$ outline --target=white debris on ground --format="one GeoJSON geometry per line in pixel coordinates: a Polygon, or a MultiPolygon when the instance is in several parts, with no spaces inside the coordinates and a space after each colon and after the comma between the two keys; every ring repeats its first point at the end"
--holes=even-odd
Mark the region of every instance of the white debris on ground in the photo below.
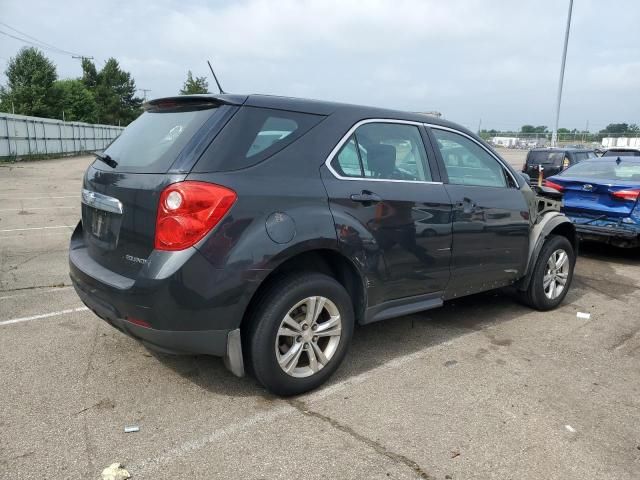
{"type": "Polygon", "coordinates": [[[565,427],[569,432],[574,433],[577,431],[570,425],[565,425],[565,427]]]}
{"type": "Polygon", "coordinates": [[[591,314],[589,313],[581,312],[577,312],[577,318],[589,320],[587,319],[590,319],[591,314]]]}
{"type": "Polygon", "coordinates": [[[128,471],[124,468],[122,464],[118,463],[113,463],[102,471],[101,478],[103,480],[125,480],[131,478],[131,476],[128,471]]]}

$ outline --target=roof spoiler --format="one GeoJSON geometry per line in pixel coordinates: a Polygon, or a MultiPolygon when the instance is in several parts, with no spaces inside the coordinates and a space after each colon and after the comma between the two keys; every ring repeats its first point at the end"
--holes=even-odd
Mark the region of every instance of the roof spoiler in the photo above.
{"type": "Polygon", "coordinates": [[[174,112],[206,109],[210,108],[214,108],[221,105],[242,105],[246,100],[246,96],[225,94],[219,95],[208,95],[183,95],[154,99],[144,103],[142,108],[147,112],[174,112]]]}

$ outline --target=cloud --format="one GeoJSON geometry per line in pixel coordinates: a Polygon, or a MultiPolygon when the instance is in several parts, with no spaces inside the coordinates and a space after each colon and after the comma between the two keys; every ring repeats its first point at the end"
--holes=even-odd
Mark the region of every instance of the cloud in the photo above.
{"type": "MultiPolygon", "coordinates": [[[[567,4],[553,1],[407,0],[338,1],[334,0],[203,0],[113,1],[95,2],[68,0],[63,5],[43,0],[3,0],[3,21],[56,46],[94,56],[98,64],[113,55],[133,74],[139,87],[152,89],[151,96],[173,95],[179,90],[189,69],[199,76],[209,75],[206,59],[211,59],[226,90],[245,93],[257,92],[304,96],[414,110],[440,109],[448,118],[476,128],[480,116],[487,127],[522,123],[551,124],[557,83],[567,4]]],[[[640,4],[630,0],[619,0],[615,9],[605,9],[595,0],[584,0],[575,3],[561,119],[567,127],[584,126],[584,118],[637,122],[640,92],[635,86],[640,66],[639,31],[634,24],[640,13],[640,4]]],[[[80,75],[78,61],[51,54],[61,77],[80,75]]],[[[0,57],[13,56],[21,44],[1,39],[0,57]]]]}

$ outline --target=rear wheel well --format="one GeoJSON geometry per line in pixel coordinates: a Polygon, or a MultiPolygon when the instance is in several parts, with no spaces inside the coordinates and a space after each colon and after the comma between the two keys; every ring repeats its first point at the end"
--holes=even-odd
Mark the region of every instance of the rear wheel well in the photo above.
{"type": "Polygon", "coordinates": [[[251,318],[253,311],[264,293],[275,280],[291,273],[308,272],[322,273],[335,279],[346,289],[352,300],[356,323],[360,323],[364,316],[366,304],[364,286],[360,275],[356,267],[343,255],[333,250],[321,249],[301,253],[283,262],[266,277],[254,293],[244,314],[241,326],[246,325],[247,319],[251,318]]]}

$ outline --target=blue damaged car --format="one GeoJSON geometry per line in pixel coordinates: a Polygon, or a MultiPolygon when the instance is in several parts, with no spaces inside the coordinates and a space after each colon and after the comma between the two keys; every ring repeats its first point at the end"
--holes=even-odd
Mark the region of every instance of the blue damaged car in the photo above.
{"type": "Polygon", "coordinates": [[[545,185],[563,192],[563,211],[573,221],[580,239],[600,241],[623,247],[636,247],[640,245],[640,205],[638,201],[640,196],[640,157],[604,157],[579,163],[546,180],[545,185]]]}

